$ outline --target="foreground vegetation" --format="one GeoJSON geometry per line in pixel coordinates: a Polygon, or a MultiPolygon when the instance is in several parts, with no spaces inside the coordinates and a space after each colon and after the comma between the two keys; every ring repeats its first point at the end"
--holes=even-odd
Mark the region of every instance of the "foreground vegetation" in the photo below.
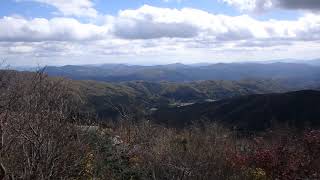
{"type": "Polygon", "coordinates": [[[195,125],[187,129],[181,130],[175,130],[153,125],[149,122],[143,122],[135,125],[121,124],[119,127],[111,129],[101,129],[95,133],[95,138],[94,142],[105,142],[97,146],[99,151],[95,151],[94,166],[92,175],[101,179],[211,179],[319,179],[320,171],[320,131],[307,131],[296,134],[291,130],[279,130],[249,137],[241,137],[236,134],[215,124],[203,124],[204,126],[195,125]],[[103,141],[106,137],[107,141],[103,141]]]}
{"type": "Polygon", "coordinates": [[[121,116],[119,121],[113,123],[109,122],[93,121],[82,111],[81,104],[85,102],[77,90],[69,86],[69,82],[61,79],[52,79],[41,73],[18,76],[13,72],[3,71],[1,75],[0,97],[0,133],[1,137],[0,150],[0,179],[112,179],[151,179],[155,180],[178,179],[184,180],[191,179],[309,179],[320,179],[320,130],[314,130],[296,131],[292,129],[276,129],[272,131],[252,135],[245,135],[213,123],[198,123],[184,129],[176,129],[164,127],[145,120],[136,121],[115,105],[115,109],[120,111],[121,116]]]}

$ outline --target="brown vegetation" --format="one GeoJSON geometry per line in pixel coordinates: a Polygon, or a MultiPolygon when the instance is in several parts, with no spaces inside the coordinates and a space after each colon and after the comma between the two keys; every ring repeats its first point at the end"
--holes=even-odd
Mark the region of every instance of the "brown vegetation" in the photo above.
{"type": "Polygon", "coordinates": [[[131,114],[125,108],[110,102],[112,107],[121,114],[121,119],[118,123],[98,125],[83,121],[79,111],[81,100],[74,89],[70,89],[67,81],[60,79],[53,79],[49,78],[41,72],[22,76],[9,71],[2,71],[0,77],[0,134],[1,138],[0,149],[0,179],[101,179],[119,180],[136,179],[169,180],[174,179],[181,180],[242,179],[320,179],[320,132],[316,130],[312,131],[296,132],[291,129],[268,132],[252,136],[245,136],[214,123],[207,123],[197,124],[184,129],[176,129],[163,127],[146,120],[134,121],[131,114]]]}
{"type": "Polygon", "coordinates": [[[50,79],[41,72],[32,75],[18,76],[13,72],[7,71],[3,71],[1,75],[1,83],[0,87],[1,97],[0,108],[1,128],[0,159],[2,167],[0,179],[8,178],[15,179],[71,179],[81,177],[85,174],[84,170],[87,147],[82,133],[77,128],[74,116],[76,111],[76,104],[75,100],[64,81],[56,79],[50,79]]]}
{"type": "MultiPolygon", "coordinates": [[[[320,174],[320,161],[319,157],[320,153],[320,135],[319,131],[308,131],[296,134],[293,130],[279,130],[249,137],[245,136],[241,137],[236,132],[232,132],[216,124],[206,124],[203,126],[195,125],[190,128],[182,130],[177,130],[158,126],[146,121],[134,125],[125,123],[111,129],[100,129],[97,134],[101,134],[99,139],[108,136],[109,144],[107,151],[96,151],[97,159],[94,161],[98,163],[95,169],[103,169],[109,173],[96,172],[95,177],[102,179],[179,179],[183,180],[196,179],[206,180],[217,179],[318,179],[320,174]],[[100,161],[104,161],[103,168],[101,165],[100,161]],[[128,127],[132,128],[129,135],[128,127]]],[[[97,147],[101,147],[100,143],[97,147]]]]}

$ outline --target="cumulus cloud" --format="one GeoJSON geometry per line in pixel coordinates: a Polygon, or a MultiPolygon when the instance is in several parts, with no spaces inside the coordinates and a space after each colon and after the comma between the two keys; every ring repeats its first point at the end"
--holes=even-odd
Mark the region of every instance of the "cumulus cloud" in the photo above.
{"type": "Polygon", "coordinates": [[[34,51],[34,48],[32,46],[18,45],[19,46],[14,46],[8,47],[9,52],[12,53],[29,53],[34,51]]]}
{"type": "Polygon", "coordinates": [[[111,21],[113,34],[119,38],[126,39],[145,39],[168,38],[214,39],[216,42],[225,41],[251,40],[258,39],[284,39],[288,41],[291,40],[303,40],[307,39],[312,40],[317,40],[320,28],[320,15],[308,14],[296,20],[287,21],[281,20],[274,20],[260,21],[246,15],[236,16],[232,16],[212,14],[196,9],[184,8],[180,10],[164,8],[158,8],[146,5],[135,10],[128,10],[122,11],[111,21]]]}
{"type": "Polygon", "coordinates": [[[49,20],[42,18],[37,18],[29,20],[23,18],[11,17],[4,17],[0,19],[0,41],[63,41],[83,41],[100,39],[105,36],[108,30],[106,27],[93,25],[94,24],[83,24],[74,19],[70,18],[54,18],[49,20]]]}
{"type": "Polygon", "coordinates": [[[223,2],[227,3],[227,4],[235,7],[241,10],[242,11],[261,12],[262,12],[273,7],[274,5],[273,0],[220,0],[223,2]]]}
{"type": "Polygon", "coordinates": [[[144,6],[137,10],[128,10],[120,12],[118,18],[117,16],[114,22],[114,32],[118,37],[128,39],[150,39],[166,37],[173,38],[175,37],[180,38],[189,38],[197,36],[199,29],[191,23],[183,20],[174,20],[177,16],[181,16],[181,12],[177,10],[165,9],[161,8],[157,8],[149,6],[144,6]]]}
{"type": "Polygon", "coordinates": [[[190,24],[178,23],[158,23],[150,21],[136,20],[138,21],[125,20],[121,20],[115,24],[115,35],[121,38],[130,39],[150,39],[166,37],[171,38],[191,38],[197,36],[198,32],[198,29],[190,24]]]}
{"type": "Polygon", "coordinates": [[[246,15],[236,16],[218,15],[195,9],[185,8],[180,10],[176,9],[160,8],[149,6],[144,6],[134,10],[125,10],[120,12],[115,16],[108,16],[106,22],[101,25],[86,23],[82,23],[75,19],[71,18],[59,18],[47,19],[41,18],[27,19],[19,17],[4,17],[0,19],[0,41],[28,41],[32,42],[49,41],[94,41],[110,39],[137,40],[146,40],[163,38],[172,39],[187,39],[196,41],[209,40],[213,43],[224,42],[228,41],[282,39],[287,41],[310,40],[319,40],[320,24],[320,15],[311,14],[307,14],[296,20],[285,21],[283,20],[270,20],[264,21],[258,20],[246,15]]]}
{"type": "Polygon", "coordinates": [[[291,41],[287,41],[283,39],[271,39],[263,40],[265,39],[261,39],[259,40],[245,41],[237,43],[236,46],[237,47],[250,47],[248,48],[254,47],[258,47],[265,48],[269,47],[286,46],[290,46],[294,44],[295,43],[291,41]]]}
{"type": "Polygon", "coordinates": [[[288,9],[294,9],[311,10],[320,10],[320,1],[318,0],[276,0],[275,3],[275,5],[279,5],[277,6],[288,9]]]}
{"type": "MultiPolygon", "coordinates": [[[[320,32],[320,15],[314,14],[306,14],[295,20],[257,20],[247,15],[233,16],[209,13],[201,10],[188,8],[179,9],[159,8],[145,5],[137,9],[120,11],[117,15],[105,15],[105,21],[99,21],[99,24],[82,22],[73,18],[54,18],[50,19],[40,18],[27,19],[22,17],[0,17],[0,53],[6,52],[11,55],[24,53],[34,57],[71,57],[90,56],[103,59],[107,56],[127,56],[140,57],[144,56],[165,57],[179,57],[183,58],[193,57],[206,60],[204,56],[222,58],[224,53],[239,54],[243,49],[243,57],[246,51],[252,53],[262,50],[266,56],[275,56],[272,52],[276,49],[281,49],[286,52],[295,53],[300,48],[319,50],[320,32]]],[[[313,53],[307,52],[309,56],[313,53]]]]}
{"type": "Polygon", "coordinates": [[[222,40],[231,40],[244,39],[254,37],[265,37],[267,32],[263,28],[259,27],[259,22],[247,16],[229,17],[231,16],[217,15],[212,14],[196,9],[184,8],[180,10],[164,8],[159,8],[145,5],[138,9],[121,11],[114,20],[113,30],[114,34],[120,38],[129,39],[140,39],[169,38],[191,38],[199,36],[213,37],[222,40]],[[252,26],[246,26],[249,22],[252,26]]]}
{"type": "Polygon", "coordinates": [[[320,1],[318,0],[221,0],[221,1],[226,3],[227,4],[235,7],[243,11],[257,12],[258,13],[266,11],[275,8],[289,9],[296,10],[312,10],[310,11],[316,10],[320,10],[320,1]]]}
{"type": "Polygon", "coordinates": [[[97,17],[98,12],[94,9],[94,3],[91,1],[93,0],[31,0],[29,1],[33,1],[46,4],[55,7],[61,13],[66,16],[77,16],[79,17],[83,16],[90,17],[97,17]]]}

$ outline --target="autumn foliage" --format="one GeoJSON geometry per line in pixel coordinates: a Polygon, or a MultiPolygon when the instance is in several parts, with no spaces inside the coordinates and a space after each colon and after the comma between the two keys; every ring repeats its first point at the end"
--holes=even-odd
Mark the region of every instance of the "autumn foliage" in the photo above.
{"type": "Polygon", "coordinates": [[[95,121],[87,121],[76,105],[82,102],[73,89],[69,89],[66,81],[58,79],[52,79],[40,72],[34,75],[21,77],[22,79],[15,78],[10,72],[0,75],[0,138],[0,179],[57,179],[136,180],[195,180],[223,180],[227,179],[234,180],[240,179],[259,180],[277,179],[282,180],[309,179],[320,179],[320,130],[301,130],[273,128],[273,131],[244,133],[226,128],[217,123],[199,122],[183,129],[168,128],[143,119],[134,122],[127,112],[121,110],[121,121],[114,123],[103,123],[95,121]]]}

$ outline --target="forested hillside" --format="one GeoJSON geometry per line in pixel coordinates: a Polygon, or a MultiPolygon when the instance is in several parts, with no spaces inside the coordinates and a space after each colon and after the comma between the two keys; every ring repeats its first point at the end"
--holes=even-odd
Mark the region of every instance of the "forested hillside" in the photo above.
{"type": "Polygon", "coordinates": [[[70,81],[70,84],[75,88],[81,91],[87,103],[85,108],[90,111],[99,115],[100,118],[107,118],[116,119],[119,114],[114,107],[121,107],[134,115],[139,115],[140,119],[142,115],[150,114],[150,109],[172,106],[178,106],[185,103],[192,103],[218,100],[242,95],[257,94],[277,92],[284,92],[290,90],[290,88],[285,86],[281,86],[280,83],[274,80],[243,80],[239,81],[204,81],[185,83],[161,82],[153,82],[137,81],[117,83],[109,83],[93,81],[70,81]]]}
{"type": "Polygon", "coordinates": [[[159,123],[163,123],[164,125],[182,128],[195,122],[204,121],[209,121],[218,122],[232,128],[244,131],[263,131],[277,127],[288,127],[300,129],[320,127],[320,91],[313,91],[307,90],[305,91],[301,91],[286,93],[253,95],[231,98],[214,102],[200,103],[182,107],[166,108],[161,109],[153,114],[153,118],[159,123]]]}
{"type": "Polygon", "coordinates": [[[254,63],[222,63],[218,64],[211,64],[200,66],[195,66],[180,64],[175,64],[152,66],[122,65],[124,64],[109,64],[93,66],[73,66],[51,67],[47,67],[46,71],[49,75],[56,76],[61,76],[79,80],[94,80],[112,82],[135,81],[139,80],[146,81],[163,81],[180,82],[206,80],[231,80],[254,79],[275,79],[282,80],[282,84],[287,84],[294,85],[300,88],[304,86],[311,85],[315,82],[319,82],[320,78],[320,67],[306,64],[290,63],[272,63],[268,64],[254,63]]]}
{"type": "Polygon", "coordinates": [[[46,76],[42,71],[35,73],[23,73],[15,71],[0,71],[0,83],[1,100],[0,104],[1,132],[1,146],[0,179],[113,179],[117,180],[128,179],[181,179],[185,180],[194,179],[285,179],[319,179],[320,132],[316,129],[319,125],[319,91],[303,91],[287,93],[248,95],[258,93],[267,93],[287,90],[272,81],[206,81],[187,83],[175,83],[163,82],[159,83],[141,82],[108,83],[92,81],[78,81],[46,76]],[[155,106],[159,108],[147,113],[149,107],[155,106]],[[303,129],[303,124],[310,128],[303,129]]]}

